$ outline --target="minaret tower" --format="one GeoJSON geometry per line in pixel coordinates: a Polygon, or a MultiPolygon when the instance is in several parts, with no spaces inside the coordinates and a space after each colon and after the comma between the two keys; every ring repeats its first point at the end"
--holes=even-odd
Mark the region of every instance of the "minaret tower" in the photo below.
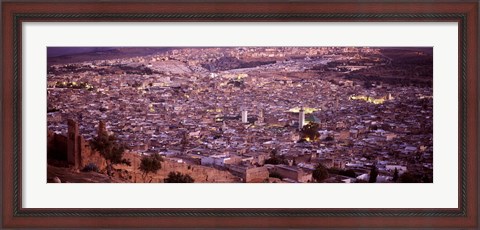
{"type": "Polygon", "coordinates": [[[244,108],[242,108],[241,113],[241,119],[242,123],[248,123],[248,113],[246,109],[244,108]]]}
{"type": "Polygon", "coordinates": [[[305,124],[305,112],[303,107],[301,107],[299,113],[299,129],[302,129],[305,124]]]}

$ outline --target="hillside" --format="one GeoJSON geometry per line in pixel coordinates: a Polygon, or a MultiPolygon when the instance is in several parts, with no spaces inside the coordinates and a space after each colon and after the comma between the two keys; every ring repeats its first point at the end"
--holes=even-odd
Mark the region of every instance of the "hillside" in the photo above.
{"type": "Polygon", "coordinates": [[[73,47],[70,49],[62,47],[47,47],[47,66],[58,64],[65,64],[81,62],[87,61],[102,60],[107,60],[140,56],[150,55],[152,54],[166,52],[172,48],[158,47],[153,48],[143,47],[104,47],[100,48],[94,47],[73,47]]]}
{"type": "Polygon", "coordinates": [[[125,158],[132,162],[131,166],[121,165],[114,166],[116,171],[111,179],[105,174],[94,172],[84,172],[60,165],[61,164],[49,164],[47,168],[47,183],[53,183],[53,178],[57,177],[64,183],[143,183],[145,182],[160,183],[167,177],[169,172],[175,171],[190,175],[194,179],[196,183],[209,183],[213,182],[217,183],[228,182],[239,182],[239,177],[233,176],[230,172],[199,165],[189,165],[168,160],[162,161],[162,168],[155,174],[148,175],[144,181],[142,177],[142,173],[138,168],[140,164],[141,156],[135,153],[125,153],[125,158]]]}

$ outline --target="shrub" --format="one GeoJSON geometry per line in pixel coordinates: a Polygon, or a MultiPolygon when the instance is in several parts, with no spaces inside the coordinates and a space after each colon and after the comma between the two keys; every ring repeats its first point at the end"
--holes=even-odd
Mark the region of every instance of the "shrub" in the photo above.
{"type": "MultiPolygon", "coordinates": [[[[152,173],[153,174],[158,173],[156,172],[162,168],[161,162],[163,162],[163,158],[157,153],[154,153],[154,154],[142,156],[141,161],[140,167],[139,168],[142,172],[142,178],[145,180],[148,174],[152,173]]],[[[153,179],[151,177],[150,181],[153,179]]]]}
{"type": "Polygon", "coordinates": [[[164,179],[164,182],[167,183],[193,183],[194,181],[194,180],[190,175],[186,174],[185,175],[179,172],[170,172],[168,175],[168,177],[164,179]]]}
{"type": "Polygon", "coordinates": [[[90,163],[88,164],[80,171],[85,172],[92,172],[90,171],[98,172],[99,170],[97,165],[93,163],[90,163]]]}
{"type": "Polygon", "coordinates": [[[320,163],[319,163],[315,169],[312,173],[312,177],[318,182],[321,182],[329,177],[329,175],[328,171],[326,167],[320,163]]]}

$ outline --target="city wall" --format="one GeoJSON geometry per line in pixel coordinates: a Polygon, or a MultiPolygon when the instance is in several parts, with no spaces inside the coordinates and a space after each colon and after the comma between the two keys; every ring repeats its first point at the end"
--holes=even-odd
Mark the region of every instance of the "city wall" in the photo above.
{"type": "Polygon", "coordinates": [[[47,132],[47,158],[50,159],[60,161],[66,161],[68,165],[72,166],[76,169],[82,170],[86,165],[91,164],[95,164],[101,172],[103,170],[106,168],[106,161],[98,152],[93,149],[90,145],[78,132],[78,124],[72,120],[68,120],[68,131],[67,136],[60,134],[54,133],[50,131],[47,132]]]}

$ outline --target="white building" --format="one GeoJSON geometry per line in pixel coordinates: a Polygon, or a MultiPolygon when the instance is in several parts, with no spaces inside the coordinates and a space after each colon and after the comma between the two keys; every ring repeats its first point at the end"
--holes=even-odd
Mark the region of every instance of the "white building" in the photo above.
{"type": "Polygon", "coordinates": [[[201,165],[209,166],[214,165],[220,166],[223,167],[226,165],[224,164],[229,162],[231,158],[229,156],[225,155],[212,155],[214,156],[202,157],[201,160],[201,165]]]}
{"type": "Polygon", "coordinates": [[[243,109],[241,112],[241,115],[242,123],[248,123],[248,114],[247,110],[243,109]]]}
{"type": "Polygon", "coordinates": [[[389,171],[394,171],[396,168],[398,172],[400,174],[402,174],[407,171],[407,167],[406,166],[398,165],[388,165],[388,163],[385,167],[386,170],[389,171]]]}
{"type": "Polygon", "coordinates": [[[305,124],[305,112],[303,108],[304,107],[302,107],[299,112],[299,129],[302,129],[305,124]]]}

